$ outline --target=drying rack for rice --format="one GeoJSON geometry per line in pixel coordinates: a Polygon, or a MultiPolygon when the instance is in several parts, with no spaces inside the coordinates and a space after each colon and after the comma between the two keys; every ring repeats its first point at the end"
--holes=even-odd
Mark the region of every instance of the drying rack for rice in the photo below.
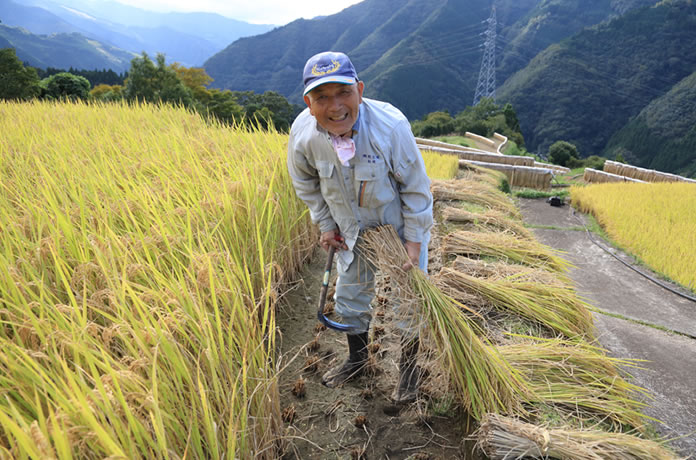
{"type": "Polygon", "coordinates": [[[546,163],[535,161],[534,163],[534,167],[539,168],[543,168],[550,169],[557,173],[564,174],[568,174],[571,172],[570,168],[564,167],[563,166],[546,163]]]}
{"type": "MultiPolygon", "coordinates": [[[[495,170],[502,172],[506,175],[511,186],[515,186],[546,190],[551,189],[551,182],[554,176],[554,170],[550,169],[527,166],[502,164],[484,162],[468,160],[460,160],[460,167],[462,167],[462,163],[475,165],[495,170]]],[[[528,158],[526,157],[512,157],[515,158],[528,158]]]]}
{"type": "Polygon", "coordinates": [[[492,152],[485,150],[483,150],[471,147],[467,147],[460,145],[447,143],[430,139],[416,137],[416,142],[418,146],[421,150],[429,150],[433,148],[445,149],[446,153],[471,152],[485,154],[489,154],[492,152]]]}
{"type": "Polygon", "coordinates": [[[597,170],[590,168],[586,168],[583,176],[583,180],[588,183],[603,183],[624,182],[628,182],[645,183],[645,181],[624,176],[606,172],[597,170]]]}
{"type": "Polygon", "coordinates": [[[646,182],[685,182],[696,183],[696,180],[677,175],[639,167],[608,160],[604,164],[604,172],[639,180],[646,182]]]}
{"type": "Polygon", "coordinates": [[[502,154],[503,150],[508,147],[508,138],[496,132],[494,132],[493,137],[500,143],[497,148],[497,153],[502,154]]]}

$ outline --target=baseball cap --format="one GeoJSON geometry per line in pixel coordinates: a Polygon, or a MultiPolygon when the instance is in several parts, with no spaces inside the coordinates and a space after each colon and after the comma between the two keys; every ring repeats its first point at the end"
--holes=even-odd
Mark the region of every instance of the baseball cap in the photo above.
{"type": "Polygon", "coordinates": [[[343,53],[328,51],[314,55],[306,62],[303,73],[304,90],[303,95],[307,95],[311,90],[323,84],[330,83],[355,84],[358,80],[357,74],[353,65],[348,56],[343,53]]]}

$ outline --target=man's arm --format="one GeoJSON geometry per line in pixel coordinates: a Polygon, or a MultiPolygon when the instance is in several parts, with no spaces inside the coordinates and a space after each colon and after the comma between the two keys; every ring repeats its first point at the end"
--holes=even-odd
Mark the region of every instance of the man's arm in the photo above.
{"type": "Polygon", "coordinates": [[[288,170],[297,196],[306,204],[309,209],[311,218],[314,223],[318,224],[319,228],[322,233],[335,230],[337,226],[321,193],[320,182],[317,170],[308,162],[306,156],[295,143],[292,130],[289,137],[287,159],[288,170]]]}

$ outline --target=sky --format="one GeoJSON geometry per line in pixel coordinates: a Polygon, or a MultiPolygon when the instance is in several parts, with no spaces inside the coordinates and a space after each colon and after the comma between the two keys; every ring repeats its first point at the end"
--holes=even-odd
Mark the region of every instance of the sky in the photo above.
{"type": "Polygon", "coordinates": [[[153,11],[174,11],[191,12],[195,11],[214,12],[230,18],[257,24],[263,24],[284,25],[296,19],[303,18],[309,19],[318,16],[334,14],[363,0],[116,0],[121,3],[153,11]]]}

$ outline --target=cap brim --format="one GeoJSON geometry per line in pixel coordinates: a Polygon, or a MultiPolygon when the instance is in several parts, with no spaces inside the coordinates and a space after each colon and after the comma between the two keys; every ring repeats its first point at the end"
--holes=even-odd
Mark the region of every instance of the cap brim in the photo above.
{"type": "Polygon", "coordinates": [[[303,96],[307,95],[310,91],[319,86],[324,84],[331,83],[338,83],[342,84],[351,85],[355,84],[357,80],[353,77],[339,76],[329,76],[321,78],[315,80],[305,87],[303,94],[303,96]]]}

